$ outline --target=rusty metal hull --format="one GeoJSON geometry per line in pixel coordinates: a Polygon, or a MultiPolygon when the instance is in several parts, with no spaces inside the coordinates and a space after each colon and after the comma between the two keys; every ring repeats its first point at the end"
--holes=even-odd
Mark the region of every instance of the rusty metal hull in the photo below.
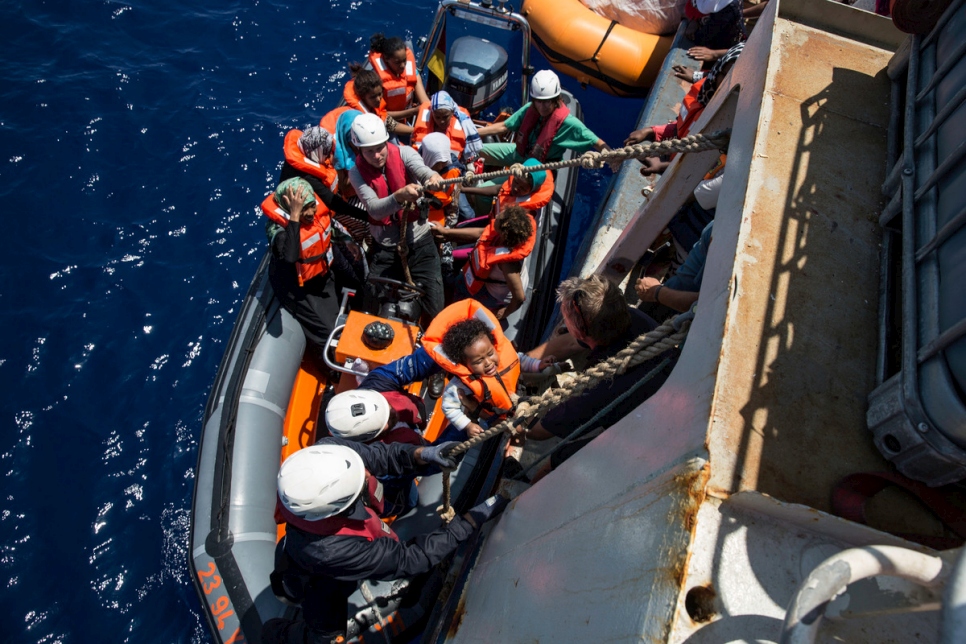
{"type": "MultiPolygon", "coordinates": [[[[828,515],[830,490],[845,474],[887,468],[865,429],[866,396],[875,387],[881,194],[885,173],[890,88],[885,69],[902,38],[886,19],[831,3],[771,1],[731,74],[694,128],[703,131],[733,128],[727,168],[695,321],[677,367],[658,393],[513,502],[486,542],[466,583],[459,623],[452,625],[444,641],[551,641],[680,642],[779,641],[785,607],[813,566],[842,548],[875,543],[927,550],[880,531],[828,515]]],[[[854,618],[823,625],[819,641],[884,642],[937,641],[939,597],[901,582],[870,581],[850,590],[836,610],[854,618]]],[[[678,156],[650,198],[582,272],[601,272],[622,280],[714,162],[715,152],[678,156]]],[[[893,496],[871,510],[882,529],[942,533],[941,526],[909,500],[893,496]]]]}

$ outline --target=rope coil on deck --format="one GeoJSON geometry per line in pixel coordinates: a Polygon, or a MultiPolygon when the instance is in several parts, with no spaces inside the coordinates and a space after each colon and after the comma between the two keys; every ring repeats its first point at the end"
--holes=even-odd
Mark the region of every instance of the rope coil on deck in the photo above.
{"type": "Polygon", "coordinates": [[[682,138],[668,139],[658,142],[645,142],[599,152],[594,150],[588,151],[576,158],[526,167],[518,163],[501,170],[477,174],[469,170],[461,177],[447,179],[431,184],[435,189],[455,184],[474,186],[479,182],[511,176],[521,178],[528,173],[579,166],[587,170],[598,169],[609,162],[648,157],[658,157],[673,153],[687,153],[726,148],[730,137],[731,129],[723,129],[706,134],[693,134],[682,138]]]}
{"type": "MultiPolygon", "coordinates": [[[[603,381],[623,374],[629,369],[679,346],[687,336],[693,316],[693,311],[676,316],[655,329],[639,336],[625,348],[610,358],[587,369],[567,384],[557,389],[549,389],[542,394],[519,402],[513,416],[486,430],[482,433],[455,446],[447,452],[445,456],[454,457],[489,439],[504,433],[518,433],[518,428],[526,421],[544,416],[550,409],[598,385],[603,381]]],[[[450,503],[450,470],[443,469],[443,505],[436,509],[445,521],[451,521],[456,514],[450,503]]]]}

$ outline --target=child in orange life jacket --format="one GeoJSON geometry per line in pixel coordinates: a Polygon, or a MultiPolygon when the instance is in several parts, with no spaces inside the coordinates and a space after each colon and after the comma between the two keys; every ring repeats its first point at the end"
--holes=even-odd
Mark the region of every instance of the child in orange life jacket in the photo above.
{"type": "Polygon", "coordinates": [[[496,318],[490,311],[474,300],[464,300],[451,305],[440,313],[426,331],[423,340],[424,348],[433,360],[453,376],[443,393],[442,409],[452,428],[439,440],[462,440],[479,435],[488,427],[507,418],[515,407],[516,384],[521,371],[538,372],[555,362],[553,355],[538,359],[517,352],[503,333],[496,318]]]}
{"type": "MultiPolygon", "coordinates": [[[[431,168],[445,180],[462,176],[462,168],[453,161],[449,139],[445,134],[434,132],[423,137],[420,153],[426,166],[431,168]]],[[[445,187],[443,191],[428,193],[439,201],[440,207],[429,207],[428,220],[438,226],[455,227],[459,217],[459,210],[454,195],[458,200],[459,194],[456,190],[458,183],[445,187]]],[[[454,269],[451,243],[437,239],[437,250],[439,250],[441,267],[444,275],[451,274],[454,269]]]]}
{"type": "MultiPolygon", "coordinates": [[[[486,185],[479,187],[465,187],[461,189],[464,194],[497,197],[492,211],[493,215],[510,206],[519,206],[529,211],[538,219],[541,209],[551,202],[554,191],[554,182],[552,173],[542,170],[524,174],[523,178],[511,176],[501,185],[486,185]]],[[[532,167],[540,165],[539,161],[534,158],[529,158],[522,165],[526,167],[532,167]]]]}
{"type": "Polygon", "coordinates": [[[409,111],[390,111],[384,98],[384,89],[382,81],[376,72],[366,69],[360,63],[350,63],[349,67],[352,78],[344,87],[343,98],[348,106],[363,113],[373,113],[383,120],[390,135],[409,136],[414,129],[403,121],[409,116],[409,111]]]}
{"type": "Polygon", "coordinates": [[[511,206],[498,213],[484,229],[468,229],[477,232],[478,239],[454,287],[455,299],[473,298],[494,312],[501,323],[525,302],[528,277],[524,262],[533,251],[537,234],[535,221],[527,211],[518,206],[511,206]]]}

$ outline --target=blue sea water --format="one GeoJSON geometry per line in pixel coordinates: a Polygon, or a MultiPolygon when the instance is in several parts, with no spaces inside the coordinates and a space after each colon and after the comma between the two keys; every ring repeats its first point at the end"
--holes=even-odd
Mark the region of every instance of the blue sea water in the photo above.
{"type": "MultiPolygon", "coordinates": [[[[208,3],[35,0],[3,3],[5,46],[0,52],[0,188],[5,206],[0,295],[0,382],[3,386],[0,447],[3,481],[0,521],[0,634],[8,642],[206,642],[210,639],[187,568],[188,526],[199,430],[206,397],[241,300],[264,249],[263,227],[255,208],[277,177],[284,132],[312,123],[337,104],[349,60],[363,60],[371,32],[380,31],[417,38],[429,29],[435,0],[338,0],[304,3],[214,0],[208,3]]],[[[589,126],[612,145],[620,143],[640,109],[640,101],[617,102],[567,81],[584,104],[589,126]]],[[[570,247],[576,244],[611,176],[608,171],[582,174],[570,247]]]]}

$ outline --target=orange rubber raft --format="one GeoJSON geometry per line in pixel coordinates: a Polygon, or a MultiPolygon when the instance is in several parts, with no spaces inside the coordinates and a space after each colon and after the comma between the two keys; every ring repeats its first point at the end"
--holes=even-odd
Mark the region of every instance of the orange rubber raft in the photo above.
{"type": "Polygon", "coordinates": [[[584,85],[589,85],[616,96],[628,97],[645,95],[656,78],[671,47],[673,36],[662,36],[647,34],[630,29],[597,14],[576,0],[524,0],[521,13],[530,24],[534,43],[555,69],[575,78],[584,85]]]}

